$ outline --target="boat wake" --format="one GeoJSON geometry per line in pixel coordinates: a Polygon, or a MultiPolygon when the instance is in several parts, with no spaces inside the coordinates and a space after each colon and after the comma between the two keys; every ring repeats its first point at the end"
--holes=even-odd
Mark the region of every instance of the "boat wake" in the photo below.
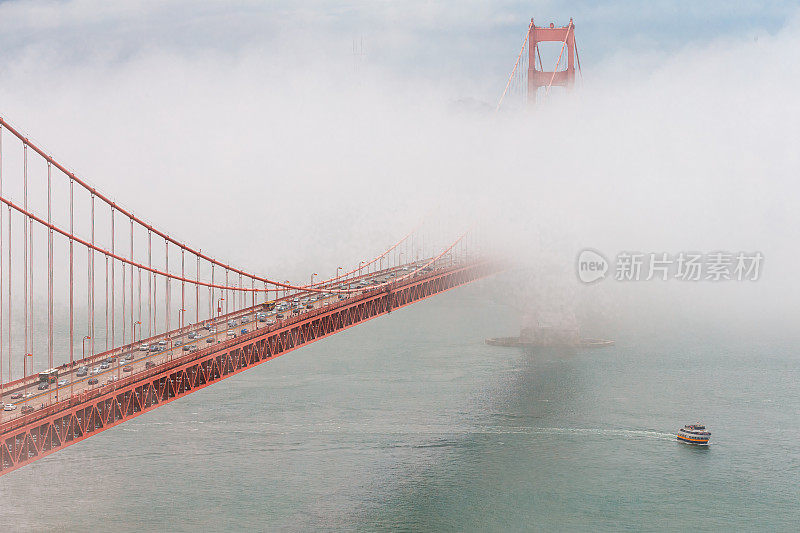
{"type": "Polygon", "coordinates": [[[517,433],[551,435],[579,435],[639,439],[675,440],[675,434],[649,430],[610,429],[596,428],[581,428],[547,427],[536,428],[524,427],[515,428],[501,427],[496,427],[498,433],[517,433]]]}

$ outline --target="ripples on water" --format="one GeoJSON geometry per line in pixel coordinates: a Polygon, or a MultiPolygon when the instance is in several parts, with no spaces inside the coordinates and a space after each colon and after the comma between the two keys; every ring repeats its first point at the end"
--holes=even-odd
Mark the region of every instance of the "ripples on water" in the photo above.
{"type": "Polygon", "coordinates": [[[0,530],[217,531],[244,530],[394,529],[417,530],[663,530],[690,523],[693,530],[794,530],[800,521],[800,402],[798,357],[783,345],[750,349],[707,336],[706,344],[666,346],[623,334],[614,348],[571,354],[531,354],[482,344],[483,337],[513,334],[516,320],[508,310],[484,301],[480,286],[451,292],[352,329],[193,394],[0,479],[0,530]],[[675,442],[674,430],[697,419],[706,423],[713,433],[710,447],[695,447],[675,442]]]}

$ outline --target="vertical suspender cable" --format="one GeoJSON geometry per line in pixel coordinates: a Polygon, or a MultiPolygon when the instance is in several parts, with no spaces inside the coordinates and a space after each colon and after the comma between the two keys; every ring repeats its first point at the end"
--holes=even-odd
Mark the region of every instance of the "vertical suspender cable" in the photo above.
{"type": "Polygon", "coordinates": [[[197,268],[196,281],[198,282],[196,285],[196,324],[200,323],[199,318],[199,293],[200,261],[200,257],[196,255],[197,268]]]}
{"type": "Polygon", "coordinates": [[[141,267],[137,267],[137,303],[138,307],[137,316],[137,323],[139,326],[139,337],[141,341],[142,335],[142,298],[141,294],[142,284],[142,274],[141,267]]]}
{"type": "MultiPolygon", "coordinates": [[[[54,368],[53,337],[53,302],[54,298],[53,277],[53,230],[48,228],[48,270],[49,274],[48,285],[48,354],[49,368],[54,368]]],[[[47,168],[47,179],[48,219],[48,224],[52,223],[52,197],[51,188],[52,184],[51,177],[51,165],[48,161],[47,168]]]]}
{"type": "Polygon", "coordinates": [[[34,240],[33,235],[34,223],[33,219],[29,217],[28,221],[29,233],[29,259],[28,263],[29,275],[29,295],[30,319],[29,328],[30,336],[31,370],[31,374],[34,374],[34,357],[33,355],[35,351],[34,318],[34,261],[34,240]]]}
{"type": "Polygon", "coordinates": [[[105,262],[105,296],[104,300],[105,304],[105,335],[104,333],[105,341],[105,350],[108,351],[110,347],[109,344],[109,275],[109,259],[108,255],[104,254],[105,262]]]}
{"type": "MultiPolygon", "coordinates": [[[[23,366],[23,379],[27,377],[28,337],[28,235],[29,221],[26,214],[23,224],[23,246],[24,250],[23,254],[24,290],[24,343],[23,366]]],[[[24,152],[23,174],[24,182],[24,200],[23,202],[25,211],[28,212],[27,191],[27,144],[23,142],[24,152]]]]}
{"type": "Polygon", "coordinates": [[[185,261],[185,249],[181,248],[181,252],[181,309],[179,315],[179,322],[178,327],[181,328],[184,326],[185,322],[185,261]]]}
{"type": "Polygon", "coordinates": [[[8,380],[12,381],[12,307],[11,303],[12,299],[12,285],[11,281],[12,277],[12,211],[9,205],[8,212],[8,380]]]}
{"type": "MultiPolygon", "coordinates": [[[[165,276],[165,332],[168,332],[170,329],[170,318],[169,314],[170,294],[170,278],[167,276],[165,276]]],[[[169,274],[169,253],[168,249],[169,245],[169,241],[165,240],[165,272],[169,274]]]]}
{"type": "Polygon", "coordinates": [[[121,262],[122,280],[122,284],[121,295],[122,299],[121,304],[122,337],[121,341],[121,345],[126,345],[126,310],[126,297],[127,265],[121,262]]]}
{"type": "MultiPolygon", "coordinates": [[[[111,263],[111,343],[112,347],[116,348],[115,337],[116,330],[115,327],[115,261],[112,256],[111,263]]],[[[111,208],[111,253],[115,254],[115,209],[113,205],[111,208]]]]}
{"type": "MultiPolygon", "coordinates": [[[[70,227],[69,250],[69,274],[70,278],[69,287],[69,305],[70,309],[69,313],[70,333],[69,351],[70,355],[70,368],[74,367],[74,325],[73,300],[74,272],[73,249],[74,244],[72,236],[74,233],[74,216],[73,203],[74,181],[70,176],[69,185],[69,199],[70,227]]],[[[74,392],[74,380],[70,381],[70,397],[72,397],[74,392]]]]}
{"type": "MultiPolygon", "coordinates": [[[[94,344],[95,340],[94,329],[94,303],[95,289],[94,278],[95,272],[94,263],[95,253],[93,249],[88,249],[88,259],[89,281],[88,291],[89,305],[89,322],[87,335],[89,335],[89,349],[90,355],[94,355],[95,351],[94,344]]],[[[93,193],[90,198],[91,228],[91,242],[94,246],[95,234],[95,227],[94,218],[95,211],[94,207],[95,203],[95,197],[93,193]]]]}
{"type": "MultiPolygon", "coordinates": [[[[152,337],[154,324],[153,319],[152,297],[153,275],[152,273],[148,272],[148,337],[152,337]]],[[[148,267],[152,269],[152,232],[148,229],[148,267]]]]}
{"type": "Polygon", "coordinates": [[[158,333],[157,320],[157,276],[155,273],[152,273],[153,293],[152,311],[153,329],[153,335],[156,335],[158,333]]]}
{"type": "MultiPolygon", "coordinates": [[[[2,210],[0,210],[0,355],[2,351],[3,331],[2,315],[3,311],[3,261],[2,246],[3,242],[2,233],[2,210]]],[[[2,196],[2,126],[0,126],[0,196],[2,196]]],[[[2,359],[0,356],[0,396],[2,396],[3,383],[2,366],[2,359]]],[[[10,368],[9,369],[8,380],[10,383],[11,379],[10,368]]]]}
{"type": "Polygon", "coordinates": [[[130,313],[131,335],[131,343],[135,342],[134,311],[134,268],[133,264],[134,256],[134,221],[132,217],[130,220],[130,258],[131,262],[130,269],[130,313]]]}

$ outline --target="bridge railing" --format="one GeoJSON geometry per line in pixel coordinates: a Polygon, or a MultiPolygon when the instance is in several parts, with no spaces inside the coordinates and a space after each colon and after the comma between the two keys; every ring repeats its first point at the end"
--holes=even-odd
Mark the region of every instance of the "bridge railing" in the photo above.
{"type": "MultiPolygon", "coordinates": [[[[70,386],[66,385],[47,394],[38,402],[40,406],[33,405],[35,411],[25,413],[21,411],[1,412],[0,423],[0,433],[13,429],[34,420],[48,417],[60,411],[128,386],[134,382],[162,372],[172,367],[183,365],[193,360],[205,357],[214,352],[228,349],[250,339],[284,329],[288,329],[300,322],[304,322],[324,314],[333,313],[344,307],[353,305],[354,300],[360,301],[404,287],[422,282],[427,279],[438,276],[443,271],[455,272],[475,265],[471,262],[464,264],[436,267],[427,272],[419,272],[405,283],[392,284],[378,288],[366,288],[356,295],[285,318],[262,327],[256,327],[251,331],[233,338],[220,341],[196,351],[173,356],[154,367],[141,369],[100,384],[88,390],[63,398],[58,397],[57,390],[67,394],[70,386]]],[[[197,328],[197,323],[159,336],[177,336],[197,328]]],[[[253,307],[248,311],[237,311],[228,315],[253,313],[253,307]]],[[[140,342],[115,349],[117,351],[137,346],[140,342]]],[[[100,358],[101,353],[93,358],[100,358]]],[[[150,356],[159,355],[161,351],[150,356]]]]}

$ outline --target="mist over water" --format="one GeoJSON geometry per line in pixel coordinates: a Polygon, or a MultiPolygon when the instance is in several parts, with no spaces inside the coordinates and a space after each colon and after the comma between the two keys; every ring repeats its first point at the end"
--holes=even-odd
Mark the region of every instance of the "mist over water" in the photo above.
{"type": "MultiPolygon", "coordinates": [[[[790,54],[800,47],[800,25],[796,5],[675,7],[654,3],[633,13],[623,3],[522,6],[407,2],[309,7],[171,3],[120,6],[86,2],[2,2],[0,20],[9,21],[0,41],[0,114],[84,178],[148,221],[214,256],[276,279],[306,280],[382,251],[424,217],[435,218],[454,237],[473,222],[513,271],[373,321],[224,381],[2,478],[2,520],[22,530],[104,527],[113,530],[265,529],[664,529],[683,516],[696,529],[790,529],[798,520],[798,356],[797,197],[800,67],[790,54]],[[579,282],[575,272],[577,253],[592,247],[611,259],[620,252],[763,252],[762,276],[755,282],[579,282]],[[524,113],[510,104],[493,114],[530,17],[564,24],[574,15],[584,74],[577,89],[524,113]],[[574,314],[583,336],[615,339],[615,348],[566,354],[534,353],[484,346],[484,337],[519,335],[523,310],[574,314]],[[713,444],[705,451],[677,445],[672,437],[679,426],[699,420],[711,427],[713,444]]],[[[20,164],[3,135],[3,195],[19,195],[12,180],[20,164]]],[[[35,168],[31,186],[41,188],[42,168],[35,168]]]]}
{"type": "Polygon", "coordinates": [[[159,529],[167,521],[171,530],[307,529],[504,530],[576,530],[664,529],[679,517],[703,532],[734,528],[790,531],[798,519],[796,478],[798,461],[796,332],[780,340],[698,328],[689,332],[645,318],[633,329],[608,323],[601,333],[616,338],[616,347],[593,351],[532,353],[483,345],[483,337],[514,334],[515,312],[490,300],[495,281],[489,280],[416,304],[287,355],[184,398],[4,477],[0,495],[15,504],[3,506],[0,517],[20,530],[103,527],[117,532],[159,529]],[[712,445],[704,450],[675,442],[674,432],[685,423],[701,418],[713,430],[712,445]],[[16,495],[29,493],[50,502],[47,506],[16,495]]]}

